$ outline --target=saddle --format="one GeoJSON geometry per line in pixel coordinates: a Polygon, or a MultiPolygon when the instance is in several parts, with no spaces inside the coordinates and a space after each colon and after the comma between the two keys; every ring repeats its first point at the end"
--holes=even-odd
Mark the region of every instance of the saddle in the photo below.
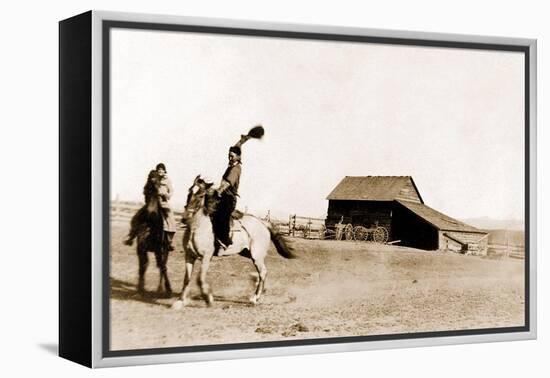
{"type": "Polygon", "coordinates": [[[231,218],[234,219],[239,219],[243,218],[244,214],[242,211],[235,209],[231,214],[231,218]]]}
{"type": "MultiPolygon", "coordinates": [[[[241,210],[234,209],[229,217],[229,237],[233,242],[235,239],[235,233],[241,233],[244,229],[242,225],[241,219],[243,218],[244,214],[241,210]]],[[[215,230],[216,242],[221,244],[225,248],[226,248],[224,244],[218,238],[215,230]]],[[[219,251],[217,249],[214,254],[217,256],[219,251]]],[[[211,219],[214,221],[214,218],[211,219]]]]}
{"type": "MultiPolygon", "coordinates": [[[[231,214],[230,222],[229,237],[233,242],[234,244],[235,242],[235,234],[241,232],[245,230],[240,220],[243,216],[245,214],[239,211],[236,211],[231,214]]],[[[214,256],[219,256],[220,250],[219,246],[214,252],[214,256]]],[[[228,248],[223,245],[219,239],[216,239],[218,243],[222,244],[224,249],[228,248]]]]}
{"type": "Polygon", "coordinates": [[[230,238],[233,239],[233,236],[235,232],[239,232],[243,231],[243,227],[241,222],[239,221],[244,217],[244,213],[241,211],[236,209],[231,213],[230,220],[230,238]]]}

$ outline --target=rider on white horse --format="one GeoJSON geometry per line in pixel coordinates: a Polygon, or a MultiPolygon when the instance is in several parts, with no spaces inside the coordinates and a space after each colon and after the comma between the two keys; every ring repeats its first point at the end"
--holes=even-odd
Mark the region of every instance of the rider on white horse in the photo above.
{"type": "Polygon", "coordinates": [[[239,141],[234,145],[229,148],[228,157],[228,166],[222,177],[220,186],[215,190],[219,197],[219,201],[216,211],[213,215],[213,227],[216,238],[216,249],[227,250],[233,243],[230,236],[231,220],[231,215],[236,208],[240,178],[242,169],[242,163],[241,158],[242,154],[241,147],[245,142],[252,138],[259,139],[264,135],[264,130],[262,126],[258,125],[250,130],[247,135],[242,135],[239,141]]]}
{"type": "Polygon", "coordinates": [[[217,247],[226,250],[232,243],[230,232],[231,215],[235,209],[237,201],[239,184],[242,166],[241,157],[241,148],[238,146],[233,146],[229,149],[228,160],[228,166],[222,178],[220,185],[216,190],[219,200],[216,211],[213,217],[215,235],[216,233],[217,247]]]}
{"type": "Polygon", "coordinates": [[[234,241],[229,240],[230,226],[230,217],[235,208],[241,171],[241,145],[251,138],[260,139],[264,134],[263,126],[256,126],[250,130],[248,134],[242,136],[238,143],[231,147],[229,151],[229,165],[224,174],[220,185],[216,190],[212,189],[213,184],[205,181],[199,174],[189,189],[187,200],[182,216],[182,220],[186,226],[183,233],[182,242],[185,254],[185,271],[182,290],[180,297],[173,305],[174,309],[182,308],[189,303],[190,284],[194,265],[197,260],[201,262],[198,280],[202,295],[208,305],[212,305],[214,301],[212,290],[207,281],[207,274],[210,262],[214,255],[223,256],[238,254],[244,257],[251,259],[258,273],[258,278],[254,292],[250,299],[251,303],[255,304],[259,302],[263,292],[267,271],[265,261],[269,248],[273,244],[277,253],[285,258],[295,258],[291,247],[273,225],[249,214],[244,214],[238,218],[240,225],[245,232],[235,233],[234,241]],[[214,198],[214,191],[219,194],[219,198],[214,198]]]}

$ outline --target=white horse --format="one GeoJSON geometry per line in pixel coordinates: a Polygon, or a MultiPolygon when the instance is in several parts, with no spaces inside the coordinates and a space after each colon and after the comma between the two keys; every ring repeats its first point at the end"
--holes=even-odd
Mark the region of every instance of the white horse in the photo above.
{"type": "MultiPolygon", "coordinates": [[[[210,307],[213,303],[214,299],[211,288],[207,282],[206,277],[210,262],[215,252],[215,239],[210,214],[214,211],[215,201],[211,183],[207,183],[198,175],[190,188],[184,212],[182,218],[187,225],[183,236],[183,242],[185,257],[185,269],[183,286],[180,298],[173,304],[173,308],[179,309],[189,303],[189,285],[195,261],[201,259],[201,266],[198,281],[203,297],[210,307]]],[[[233,220],[236,229],[233,233],[233,244],[226,250],[220,250],[217,255],[222,256],[239,254],[252,260],[257,270],[259,278],[254,293],[250,299],[251,304],[257,304],[263,292],[267,271],[264,261],[271,243],[275,245],[277,252],[286,259],[295,257],[286,242],[280,234],[276,232],[272,224],[251,215],[244,214],[242,218],[233,220]]]]}

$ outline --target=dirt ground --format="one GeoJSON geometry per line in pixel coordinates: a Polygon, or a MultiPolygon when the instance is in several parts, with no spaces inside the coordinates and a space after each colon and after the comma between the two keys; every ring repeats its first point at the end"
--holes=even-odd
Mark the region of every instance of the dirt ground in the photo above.
{"type": "Polygon", "coordinates": [[[171,253],[168,263],[169,275],[175,293],[173,298],[163,298],[154,292],[158,283],[158,270],[154,263],[154,255],[150,254],[151,263],[146,276],[146,287],[149,292],[143,299],[136,294],[138,265],[135,247],[124,246],[121,241],[127,230],[127,223],[113,223],[111,262],[111,350],[117,350],[313,338],[520,326],[524,325],[524,260],[494,259],[440,252],[428,252],[401,247],[342,241],[291,239],[298,259],[283,259],[272,247],[266,260],[268,271],[266,290],[261,304],[253,306],[247,302],[254,290],[256,271],[250,260],[239,256],[213,258],[208,277],[217,302],[209,309],[200,297],[194,274],[191,305],[179,311],[170,308],[181,288],[183,276],[183,254],[178,252],[181,248],[181,233],[177,233],[177,250],[171,253]]]}

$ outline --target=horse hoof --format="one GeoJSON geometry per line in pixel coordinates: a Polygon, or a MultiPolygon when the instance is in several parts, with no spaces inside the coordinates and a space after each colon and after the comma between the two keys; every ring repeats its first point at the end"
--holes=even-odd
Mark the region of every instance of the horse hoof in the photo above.
{"type": "Polygon", "coordinates": [[[209,294],[207,297],[206,302],[208,307],[212,307],[214,302],[214,299],[212,294],[209,294]]]}
{"type": "Polygon", "coordinates": [[[184,302],[180,300],[178,300],[172,304],[172,310],[181,310],[184,306],[184,302]]]}
{"type": "Polygon", "coordinates": [[[250,304],[255,305],[259,304],[258,303],[258,300],[256,296],[254,296],[249,299],[250,303],[250,304]]]}

